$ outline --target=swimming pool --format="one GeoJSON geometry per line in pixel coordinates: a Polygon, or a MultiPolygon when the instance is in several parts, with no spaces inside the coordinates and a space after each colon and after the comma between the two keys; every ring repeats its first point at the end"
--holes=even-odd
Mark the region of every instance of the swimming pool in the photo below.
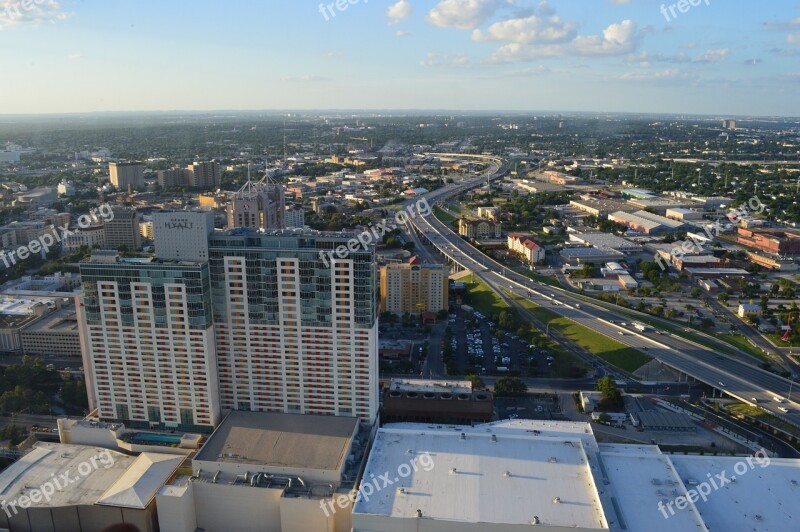
{"type": "Polygon", "coordinates": [[[143,433],[135,433],[131,439],[131,442],[135,444],[166,444],[164,445],[180,444],[181,439],[181,435],[143,433]]]}

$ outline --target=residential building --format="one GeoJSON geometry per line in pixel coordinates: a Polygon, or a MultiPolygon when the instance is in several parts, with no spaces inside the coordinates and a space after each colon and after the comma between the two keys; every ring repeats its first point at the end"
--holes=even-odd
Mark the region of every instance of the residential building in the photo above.
{"type": "Polygon", "coordinates": [[[378,333],[375,254],[374,245],[349,251],[342,258],[333,250],[346,248],[357,236],[349,233],[292,232],[238,229],[225,233],[213,233],[209,246],[221,405],[223,409],[350,416],[372,423],[377,413],[378,401],[377,371],[378,333]]]}
{"type": "Polygon", "coordinates": [[[152,242],[154,239],[154,228],[152,218],[147,220],[143,220],[139,225],[140,229],[140,233],[143,240],[152,242]]]}
{"type": "Polygon", "coordinates": [[[286,210],[285,203],[285,195],[283,187],[278,184],[248,181],[241,189],[234,194],[227,206],[228,228],[250,228],[266,230],[271,229],[281,229],[286,227],[284,216],[286,210]]]}
{"type": "Polygon", "coordinates": [[[138,189],[144,188],[144,165],[140,162],[110,162],[109,166],[110,182],[117,188],[121,190],[128,190],[129,188],[138,189]]]}
{"type": "Polygon", "coordinates": [[[71,181],[64,179],[57,185],[57,191],[59,196],[63,196],[70,197],[75,195],[76,191],[71,181]]]}
{"type": "Polygon", "coordinates": [[[393,263],[382,267],[380,271],[380,306],[381,312],[390,312],[396,315],[402,315],[406,313],[417,315],[430,312],[435,313],[448,308],[449,272],[445,265],[435,264],[393,263]]]}
{"type": "Polygon", "coordinates": [[[478,217],[492,220],[496,220],[501,211],[499,207],[493,206],[487,207],[478,207],[478,217]]]}
{"type": "Polygon", "coordinates": [[[105,247],[108,249],[118,249],[122,247],[132,250],[138,250],[141,246],[141,234],[139,224],[142,217],[134,210],[117,208],[113,210],[113,216],[104,222],[104,231],[105,247]]]}
{"type": "Polygon", "coordinates": [[[206,162],[194,162],[187,167],[189,174],[189,186],[192,188],[214,189],[219,188],[221,181],[220,163],[216,161],[208,161],[206,162]]]}
{"type": "Polygon", "coordinates": [[[518,255],[530,264],[537,264],[545,259],[545,250],[533,240],[529,237],[525,235],[517,233],[513,233],[508,235],[507,247],[510,252],[518,255]]]}
{"type": "Polygon", "coordinates": [[[172,260],[207,261],[209,257],[208,250],[208,237],[214,230],[214,213],[209,211],[176,211],[172,212],[156,212],[152,214],[153,236],[156,257],[165,260],[172,260]]]}
{"type": "Polygon", "coordinates": [[[286,205],[285,210],[284,219],[286,228],[301,228],[305,226],[305,213],[302,207],[295,205],[286,205]]]}
{"type": "Polygon", "coordinates": [[[207,262],[164,262],[149,258],[123,258],[112,252],[100,252],[79,264],[84,293],[77,308],[84,371],[90,404],[102,421],[116,421],[135,427],[177,428],[199,432],[210,431],[220,420],[220,409],[214,331],[212,320],[210,271],[207,262]]]}
{"type": "Polygon", "coordinates": [[[157,171],[157,178],[159,185],[163,188],[170,188],[185,187],[189,185],[190,179],[189,175],[190,171],[184,168],[172,168],[170,169],[157,171]]]}
{"type": "Polygon", "coordinates": [[[487,220],[469,220],[462,217],[459,221],[459,234],[472,239],[497,239],[501,238],[501,223],[487,220]]]}

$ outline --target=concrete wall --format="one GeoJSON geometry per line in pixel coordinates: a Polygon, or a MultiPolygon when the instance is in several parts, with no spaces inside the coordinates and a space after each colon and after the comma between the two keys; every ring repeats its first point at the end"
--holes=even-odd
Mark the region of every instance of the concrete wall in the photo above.
{"type": "Polygon", "coordinates": [[[195,482],[193,488],[198,527],[208,531],[233,532],[281,532],[280,499],[283,489],[255,488],[249,486],[214,484],[206,482],[195,482]]]}
{"type": "Polygon", "coordinates": [[[158,508],[158,516],[160,532],[194,532],[197,528],[196,508],[194,498],[194,483],[190,481],[184,489],[172,487],[163,488],[156,498],[156,504],[158,508]],[[163,494],[164,489],[170,489],[170,494],[163,494]]]}
{"type": "Polygon", "coordinates": [[[108,527],[115,524],[126,523],[133,524],[142,532],[154,532],[156,528],[155,514],[153,505],[149,510],[124,509],[117,507],[90,505],[75,506],[54,508],[44,507],[28,508],[16,514],[9,520],[5,512],[0,512],[0,527],[8,528],[13,532],[101,532],[108,527]]]}
{"type": "Polygon", "coordinates": [[[530,532],[532,528],[549,532],[596,532],[609,529],[550,526],[542,523],[534,527],[529,524],[469,523],[465,522],[445,521],[422,518],[393,518],[385,516],[361,515],[354,516],[353,532],[488,532],[530,532]]]}

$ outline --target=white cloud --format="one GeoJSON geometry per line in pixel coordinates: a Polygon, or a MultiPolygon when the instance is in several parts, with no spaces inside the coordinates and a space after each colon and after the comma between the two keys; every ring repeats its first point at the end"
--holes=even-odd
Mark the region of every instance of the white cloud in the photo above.
{"type": "Polygon", "coordinates": [[[389,25],[396,25],[405,20],[412,14],[412,6],[407,0],[401,0],[396,3],[391,5],[387,10],[386,15],[390,20],[389,25]]]}
{"type": "Polygon", "coordinates": [[[472,38],[477,41],[499,41],[536,44],[565,42],[575,38],[577,34],[577,25],[571,22],[563,22],[559,16],[544,17],[534,14],[524,18],[509,19],[492,24],[485,32],[478,29],[474,30],[472,38]]]}
{"type": "Polygon", "coordinates": [[[54,0],[0,0],[0,30],[12,28],[24,25],[39,25],[43,23],[53,23],[70,17],[71,13],[64,12],[58,2],[54,0]]]}
{"type": "Polygon", "coordinates": [[[664,80],[675,79],[682,79],[688,77],[688,75],[677,69],[665,69],[667,70],[655,71],[639,71],[626,73],[620,76],[621,80],[638,81],[664,80]]]}
{"type": "Polygon", "coordinates": [[[709,50],[700,56],[694,59],[694,62],[699,63],[711,63],[720,62],[726,59],[730,53],[730,49],[724,48],[725,49],[709,50]]]}
{"type": "Polygon", "coordinates": [[[464,66],[469,64],[469,60],[464,53],[454,54],[450,54],[433,52],[429,52],[425,60],[421,61],[420,64],[427,67],[445,67],[464,66]]]}
{"type": "Polygon", "coordinates": [[[476,29],[492,16],[500,8],[510,3],[506,0],[442,0],[428,13],[427,20],[432,24],[439,27],[453,27],[466,30],[471,29],[476,29]]]}

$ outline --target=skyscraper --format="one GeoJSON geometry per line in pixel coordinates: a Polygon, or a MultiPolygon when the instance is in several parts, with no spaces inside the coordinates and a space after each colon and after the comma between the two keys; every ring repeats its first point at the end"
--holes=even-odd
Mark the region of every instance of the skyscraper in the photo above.
{"type": "Polygon", "coordinates": [[[207,162],[195,162],[187,167],[189,179],[189,187],[196,188],[208,189],[212,188],[217,189],[221,183],[220,163],[216,161],[209,161],[207,162]]]}
{"type": "Polygon", "coordinates": [[[173,212],[160,212],[152,214],[153,226],[153,234],[156,257],[160,259],[177,260],[208,261],[208,237],[214,230],[214,213],[207,211],[175,211],[173,212]]]}
{"type": "Polygon", "coordinates": [[[437,312],[448,308],[448,282],[449,272],[446,266],[437,264],[416,264],[405,263],[401,264],[390,264],[381,268],[380,273],[380,286],[381,312],[387,311],[397,315],[407,313],[415,315],[425,312],[437,312]]]}
{"type": "Polygon", "coordinates": [[[182,430],[209,431],[220,420],[220,410],[216,358],[211,306],[209,266],[204,262],[163,262],[155,259],[123,258],[112,252],[99,252],[80,264],[83,292],[78,310],[79,331],[90,406],[97,409],[99,418],[106,421],[121,421],[132,427],[178,428],[182,430]]]}
{"type": "Polygon", "coordinates": [[[306,232],[301,235],[281,232],[261,233],[252,230],[238,229],[224,234],[216,233],[211,237],[209,246],[212,296],[216,337],[221,407],[227,409],[354,416],[371,423],[375,418],[378,406],[377,365],[377,324],[376,271],[373,246],[326,258],[323,254],[352,242],[353,234],[306,232]]]}
{"type": "Polygon", "coordinates": [[[285,195],[283,187],[279,184],[261,182],[255,183],[249,180],[240,190],[236,192],[227,206],[228,228],[281,229],[286,227],[284,215],[285,209],[285,195]]]}
{"type": "Polygon", "coordinates": [[[118,209],[113,209],[114,217],[104,221],[105,241],[105,247],[109,249],[116,249],[123,247],[133,250],[140,248],[142,239],[139,225],[141,221],[141,215],[134,210],[130,209],[118,209]]]}

